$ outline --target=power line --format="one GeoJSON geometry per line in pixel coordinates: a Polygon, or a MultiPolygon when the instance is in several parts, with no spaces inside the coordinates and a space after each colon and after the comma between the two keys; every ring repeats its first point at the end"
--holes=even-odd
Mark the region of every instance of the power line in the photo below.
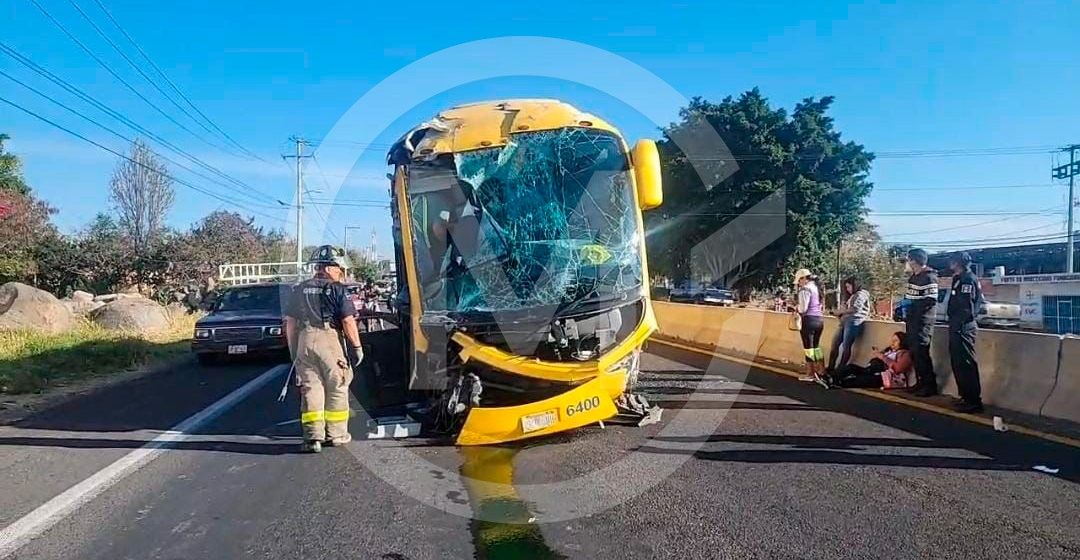
{"type": "Polygon", "coordinates": [[[308,200],[307,205],[318,206],[341,207],[370,208],[390,208],[389,203],[346,203],[338,202],[312,201],[309,197],[308,200]]]}
{"type": "Polygon", "coordinates": [[[328,205],[333,205],[337,204],[344,205],[368,206],[377,207],[385,207],[389,205],[389,201],[385,200],[373,200],[333,199],[314,198],[308,199],[314,203],[328,205]]]}
{"type": "MultiPolygon", "coordinates": [[[[997,219],[976,223],[937,229],[925,230],[913,232],[908,232],[893,234],[896,236],[918,235],[932,233],[937,233],[986,225],[993,224],[1019,219],[1027,216],[1023,215],[1001,219],[997,219]]],[[[1049,207],[1040,211],[1042,215],[1051,215],[1056,214],[1056,207],[1049,207]]]]}
{"type": "MultiPolygon", "coordinates": [[[[960,157],[1039,154],[1055,152],[1056,146],[1051,145],[1029,145],[1023,146],[981,148],[939,149],[905,149],[888,151],[868,152],[876,158],[913,158],[936,157],[960,157]]],[[[775,157],[768,154],[730,154],[716,157],[694,157],[694,161],[743,161],[766,160],[775,157]]],[[[345,140],[321,141],[325,145],[345,145],[358,146],[362,148],[373,148],[390,149],[394,144],[367,142],[358,142],[345,140]]],[[[797,159],[816,159],[833,154],[788,154],[797,159]]]]}
{"type": "Polygon", "coordinates": [[[232,155],[236,155],[224,147],[209,141],[205,138],[178,121],[147,98],[122,77],[54,17],[36,0],[29,0],[39,11],[88,55],[126,88],[153,109],[175,125],[199,140],[209,145],[232,155]]]}
{"type": "Polygon", "coordinates": [[[252,192],[265,199],[276,200],[259,190],[239,180],[232,177],[135,122],[86,93],[28,58],[4,43],[0,41],[0,48],[4,53],[32,71],[114,119],[124,124],[133,130],[152,139],[198,166],[222,178],[239,187],[252,192]]]}
{"type": "Polygon", "coordinates": [[[269,163],[257,154],[246,148],[234,139],[196,106],[141,47],[116,19],[100,0],[93,0],[110,21],[135,48],[143,58],[171,88],[178,96],[223,137],[238,148],[262,161],[269,163]]]}
{"type": "Polygon", "coordinates": [[[904,241],[887,241],[888,243],[899,244],[928,245],[954,245],[972,243],[999,243],[1003,241],[1015,241],[1038,240],[1046,238],[1053,238],[1065,236],[1065,232],[1046,233],[1021,236],[1016,234],[1042,229],[1049,227],[1055,227],[1059,224],[1045,224],[1038,227],[1015,231],[1009,234],[994,236],[964,239],[942,240],[904,241]]]}
{"type": "MultiPolygon", "coordinates": [[[[1013,155],[1048,154],[1054,151],[1054,146],[1021,146],[1013,147],[974,149],[911,150],[869,152],[865,154],[871,155],[876,159],[900,159],[946,157],[1006,156],[1013,155]]],[[[733,154],[711,157],[692,157],[693,161],[764,161],[775,159],[793,158],[799,160],[815,160],[830,156],[835,154],[815,153],[817,154],[783,154],[778,156],[769,154],[733,154]]]]}
{"type": "MultiPolygon", "coordinates": [[[[127,161],[154,172],[159,172],[142,163],[61,125],[39,114],[17,104],[1,96],[0,101],[41,121],[127,161]]],[[[286,222],[280,218],[254,210],[234,200],[205,189],[166,173],[160,174],[184,186],[218,200],[232,205],[257,215],[276,221],[286,222]]]]}
{"type": "Polygon", "coordinates": [[[190,119],[201,127],[207,132],[213,134],[214,132],[205,124],[198,119],[176,101],[166,92],[129,57],[89,16],[74,0],[67,0],[71,5],[94,30],[105,41],[148,83],[175,107],[190,119]]]}
{"type": "MultiPolygon", "coordinates": [[[[340,241],[342,240],[333,229],[329,227],[330,222],[319,207],[324,205],[313,203],[310,190],[305,187],[303,189],[309,205],[313,206],[317,214],[323,222],[324,226],[324,230],[329,231],[335,240],[340,241]]],[[[317,159],[313,153],[311,157],[312,161],[319,170],[319,174],[321,175],[321,167],[319,167],[317,159]]],[[[324,176],[322,180],[328,191],[330,190],[329,185],[324,176]]]]}
{"type": "Polygon", "coordinates": [[[1028,189],[1056,187],[1061,185],[1053,183],[1045,184],[1002,185],[964,186],[942,186],[883,188],[874,187],[873,192],[895,192],[918,191],[944,191],[967,190],[984,190],[1007,189],[1028,189]]]}
{"type": "Polygon", "coordinates": [[[311,202],[310,192],[305,186],[304,193],[308,200],[308,205],[313,206],[316,213],[322,221],[324,226],[324,230],[328,231],[336,241],[341,241],[341,239],[332,228],[329,227],[329,221],[320,208],[321,204],[316,204],[311,202]]]}
{"type": "MultiPolygon", "coordinates": [[[[44,98],[52,103],[126,142],[130,144],[134,141],[113,129],[57,100],[35,88],[21,81],[0,69],[0,75],[12,81],[26,89],[44,98]]],[[[248,193],[241,191],[236,191],[234,187],[192,169],[162,154],[157,155],[172,164],[201,178],[237,193],[252,198],[248,193]]],[[[253,204],[267,208],[274,208],[275,206],[264,204],[260,202],[254,202],[253,204]]]]}
{"type": "Polygon", "coordinates": [[[999,239],[989,238],[981,240],[933,242],[919,243],[903,242],[890,244],[911,245],[938,249],[954,247],[965,247],[974,249],[979,248],[988,248],[1005,245],[1005,246],[1036,243],[1042,243],[1054,241],[1063,241],[1069,236],[1063,232],[1055,235],[1032,236],[1017,238],[1003,238],[999,239]]]}
{"type": "MultiPolygon", "coordinates": [[[[940,216],[1003,216],[1008,215],[1025,216],[1038,215],[1042,212],[1034,211],[1023,212],[1011,211],[932,211],[928,212],[868,212],[868,214],[879,216],[935,217],[940,216]]],[[[686,213],[676,213],[670,216],[663,216],[668,219],[686,217],[728,217],[751,216],[787,216],[787,213],[773,212],[715,213],[702,213],[688,212],[686,213]]]]}

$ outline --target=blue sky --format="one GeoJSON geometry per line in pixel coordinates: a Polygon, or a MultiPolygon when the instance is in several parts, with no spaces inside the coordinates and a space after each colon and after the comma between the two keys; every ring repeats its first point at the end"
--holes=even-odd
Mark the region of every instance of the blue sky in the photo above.
{"type": "MultiPolygon", "coordinates": [[[[688,2],[547,2],[531,7],[489,3],[409,2],[406,9],[387,3],[296,4],[283,2],[104,2],[121,25],[212,121],[269,163],[230,155],[188,135],[125,89],[26,0],[11,0],[0,7],[1,41],[105,103],[219,169],[266,194],[265,202],[292,201],[293,171],[280,159],[293,133],[317,140],[327,134],[345,111],[376,84],[421,58],[461,43],[504,36],[540,36],[572,40],[612,52],[652,72],[684,95],[716,99],[757,86],[775,103],[789,108],[806,96],[833,95],[835,120],[845,137],[883,155],[874,165],[870,218],[888,241],[935,241],[1049,235],[1064,231],[1065,188],[1050,186],[1051,147],[1080,141],[1076,28],[1080,3],[864,3],[818,2],[762,3],[688,2]],[[963,150],[1018,147],[1004,154],[945,157],[905,157],[913,150],[963,150]],[[925,211],[1003,212],[995,215],[899,217],[880,212],[925,211]],[[1004,213],[1048,211],[1039,217],[1004,213]],[[1003,185],[1045,185],[1011,189],[1003,185]]],[[[368,131],[377,138],[353,167],[323,161],[309,167],[307,180],[315,198],[347,174],[339,201],[385,198],[383,146],[409,127],[451,104],[484,99],[527,96],[561,98],[616,123],[629,139],[656,135],[656,124],[621,100],[637,83],[614,95],[558,79],[513,76],[479,81],[438,93],[403,112],[387,130],[368,131]]],[[[26,173],[37,193],[59,209],[56,222],[73,232],[107,207],[107,180],[116,158],[0,103],[0,130],[13,136],[8,148],[24,157],[26,173]]],[[[306,238],[340,243],[344,225],[360,226],[349,235],[367,241],[371,227],[378,230],[381,251],[389,252],[389,219],[385,210],[352,206],[308,208],[306,238]]],[[[113,52],[66,0],[38,0],[50,13],[137,89],[180,121],[194,127],[113,52]]],[[[0,94],[120,151],[125,144],[0,77],[0,94]]],[[[178,200],[169,224],[183,228],[209,211],[229,205],[178,186],[178,200]]],[[[126,129],[71,98],[1,53],[0,68],[128,134],[126,129]]],[[[509,41],[502,49],[445,63],[441,70],[449,76],[496,58],[528,58],[509,41]]],[[[142,61],[92,0],[75,0],[135,61],[142,61]]],[[[289,211],[261,208],[260,225],[294,228],[289,211]]],[[[674,118],[679,108],[656,97],[648,112],[674,118]]],[[[210,190],[236,197],[225,189],[175,168],[176,175],[210,190]]],[[[409,86],[424,90],[424,76],[413,76],[409,86]]],[[[567,59],[565,65],[579,69],[590,60],[567,59]]]]}

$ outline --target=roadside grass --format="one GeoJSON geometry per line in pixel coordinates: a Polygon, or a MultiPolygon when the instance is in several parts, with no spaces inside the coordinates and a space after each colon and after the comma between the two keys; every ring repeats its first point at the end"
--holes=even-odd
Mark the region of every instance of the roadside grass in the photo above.
{"type": "Polygon", "coordinates": [[[185,316],[174,318],[167,332],[153,335],[110,332],[86,320],[72,331],[55,335],[21,331],[0,332],[0,394],[42,393],[52,386],[62,385],[67,382],[149,367],[188,352],[190,339],[197,316],[185,316]]]}

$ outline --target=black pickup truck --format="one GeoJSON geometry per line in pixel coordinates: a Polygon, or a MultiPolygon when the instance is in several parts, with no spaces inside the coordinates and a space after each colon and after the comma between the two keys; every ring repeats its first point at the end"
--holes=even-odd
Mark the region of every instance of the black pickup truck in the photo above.
{"type": "Polygon", "coordinates": [[[279,357],[288,360],[288,350],[284,332],[281,302],[291,293],[291,284],[265,283],[229,287],[217,297],[207,315],[197,322],[192,340],[192,349],[201,364],[216,364],[224,358],[254,355],[279,357]]]}

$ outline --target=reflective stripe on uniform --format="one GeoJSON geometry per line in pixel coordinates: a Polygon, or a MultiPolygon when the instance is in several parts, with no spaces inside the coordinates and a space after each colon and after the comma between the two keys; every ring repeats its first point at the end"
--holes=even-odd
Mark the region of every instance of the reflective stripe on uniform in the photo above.
{"type": "Polygon", "coordinates": [[[346,410],[342,410],[328,411],[325,412],[325,420],[328,422],[346,422],[349,418],[350,412],[347,408],[346,410]]]}
{"type": "Polygon", "coordinates": [[[326,419],[326,413],[321,410],[317,411],[313,411],[303,412],[301,415],[301,424],[308,424],[323,421],[326,419]]]}

